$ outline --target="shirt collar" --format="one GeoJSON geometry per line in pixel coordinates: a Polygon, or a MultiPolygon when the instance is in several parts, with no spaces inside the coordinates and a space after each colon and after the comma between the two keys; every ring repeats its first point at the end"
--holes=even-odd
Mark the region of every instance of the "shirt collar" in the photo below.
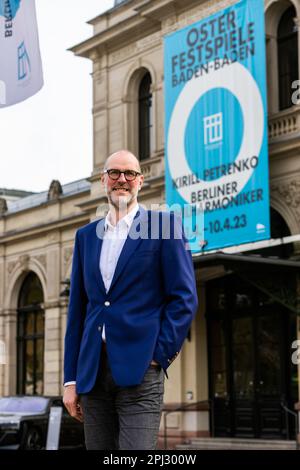
{"type": "MultiPolygon", "coordinates": [[[[126,224],[128,228],[130,228],[135,217],[139,209],[139,205],[137,203],[124,217],[120,219],[117,225],[122,224],[126,224]]],[[[110,215],[111,214],[110,210],[106,216],[104,224],[104,230],[106,231],[109,229],[113,230],[117,227],[113,225],[112,225],[110,221],[110,215]]]]}

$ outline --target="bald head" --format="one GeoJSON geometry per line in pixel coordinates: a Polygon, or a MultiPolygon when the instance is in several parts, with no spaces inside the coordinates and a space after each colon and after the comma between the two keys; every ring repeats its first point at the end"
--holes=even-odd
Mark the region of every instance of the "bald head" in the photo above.
{"type": "Polygon", "coordinates": [[[109,156],[105,162],[103,172],[101,176],[101,181],[104,187],[109,203],[111,211],[114,211],[116,217],[116,221],[120,217],[129,212],[137,203],[137,198],[139,190],[141,189],[144,181],[144,177],[141,173],[140,165],[138,160],[134,154],[126,150],[120,150],[109,156]],[[106,172],[110,170],[117,170],[117,179],[113,177],[113,175],[106,172]],[[127,178],[128,173],[133,172],[133,179],[129,177],[127,178]]]}
{"type": "Polygon", "coordinates": [[[104,169],[106,169],[113,168],[115,164],[120,165],[128,165],[132,167],[130,169],[140,172],[141,172],[140,164],[139,161],[136,156],[132,153],[126,150],[120,150],[110,155],[106,160],[104,164],[104,169]]]}

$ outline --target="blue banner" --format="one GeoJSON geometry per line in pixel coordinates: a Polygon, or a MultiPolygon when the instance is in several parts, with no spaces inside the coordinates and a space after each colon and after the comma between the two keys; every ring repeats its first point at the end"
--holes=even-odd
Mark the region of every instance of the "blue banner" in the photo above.
{"type": "Polygon", "coordinates": [[[165,101],[166,181],[166,201],[169,206],[181,207],[186,233],[193,251],[210,250],[270,238],[267,136],[267,122],[264,5],[263,0],[244,0],[166,37],[164,44],[165,101]]]}

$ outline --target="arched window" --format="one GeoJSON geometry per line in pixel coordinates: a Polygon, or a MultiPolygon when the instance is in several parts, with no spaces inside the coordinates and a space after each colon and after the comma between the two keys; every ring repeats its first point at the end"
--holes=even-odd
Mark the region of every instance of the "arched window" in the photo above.
{"type": "Polygon", "coordinates": [[[18,308],[17,343],[17,393],[30,395],[43,394],[44,356],[44,311],[41,306],[43,299],[43,292],[41,284],[36,274],[31,272],[27,276],[22,285],[19,297],[18,308]]]}
{"type": "Polygon", "coordinates": [[[292,87],[292,82],[298,79],[298,38],[297,27],[294,21],[296,14],[294,6],[290,6],[283,14],[279,22],[277,34],[278,48],[278,74],[279,96],[279,109],[282,110],[291,107],[293,103],[291,99],[293,92],[295,91],[292,87]]]}
{"type": "Polygon", "coordinates": [[[152,105],[151,80],[151,76],[148,71],[143,77],[140,83],[139,89],[138,100],[139,131],[139,156],[140,160],[144,160],[150,158],[152,150],[152,136],[153,118],[152,105]]]}

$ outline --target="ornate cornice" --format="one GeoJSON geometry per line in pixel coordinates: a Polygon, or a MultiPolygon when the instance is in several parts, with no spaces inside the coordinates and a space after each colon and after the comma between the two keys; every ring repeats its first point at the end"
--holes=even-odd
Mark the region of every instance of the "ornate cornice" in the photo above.
{"type": "Polygon", "coordinates": [[[32,256],[32,257],[28,254],[23,254],[18,257],[18,258],[8,262],[7,267],[7,272],[10,277],[17,267],[22,272],[26,272],[30,270],[30,262],[38,262],[43,268],[45,271],[47,266],[46,255],[42,254],[36,256],[32,256]]]}
{"type": "Polygon", "coordinates": [[[274,183],[271,183],[271,193],[275,198],[283,200],[286,205],[294,212],[298,221],[300,221],[300,179],[293,179],[286,181],[282,181],[274,183]]]}
{"type": "Polygon", "coordinates": [[[29,266],[30,256],[28,254],[24,254],[24,255],[19,256],[18,262],[20,267],[22,271],[27,271],[29,270],[29,266]]]}

